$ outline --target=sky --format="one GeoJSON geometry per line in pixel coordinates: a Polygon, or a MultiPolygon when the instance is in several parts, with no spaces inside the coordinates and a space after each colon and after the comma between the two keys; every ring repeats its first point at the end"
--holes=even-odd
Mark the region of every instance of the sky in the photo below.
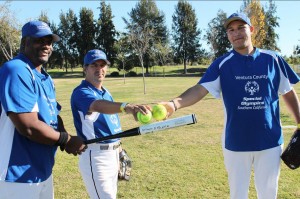
{"type": "MultiPolygon", "coordinates": [[[[22,25],[28,21],[37,19],[41,12],[41,11],[46,12],[51,22],[55,22],[57,26],[59,22],[59,14],[68,12],[69,9],[72,9],[78,17],[81,8],[85,7],[93,10],[94,18],[98,18],[99,10],[100,0],[88,1],[73,0],[65,1],[28,1],[12,0],[10,4],[10,9],[14,14],[16,18],[22,25]]],[[[276,14],[280,19],[278,20],[280,27],[275,29],[277,34],[279,35],[278,45],[281,50],[281,55],[291,56],[296,45],[300,45],[300,25],[299,21],[300,17],[300,1],[281,1],[275,1],[275,5],[277,6],[276,14]]],[[[200,0],[189,1],[196,13],[198,21],[198,27],[202,32],[202,37],[205,33],[209,23],[217,14],[218,10],[222,9],[228,16],[233,13],[239,11],[243,1],[233,1],[225,0],[227,1],[213,0],[208,1],[200,0]]],[[[125,1],[110,0],[105,3],[110,4],[114,18],[113,21],[117,31],[124,31],[125,24],[122,18],[130,19],[128,14],[135,7],[138,1],[125,1]]],[[[174,13],[177,1],[167,0],[163,1],[161,0],[156,2],[158,9],[164,12],[166,19],[166,24],[170,32],[171,31],[172,21],[172,16],[174,13]]],[[[209,47],[204,40],[202,46],[209,51],[209,47]]],[[[261,1],[262,6],[268,5],[268,1],[261,1]]]]}

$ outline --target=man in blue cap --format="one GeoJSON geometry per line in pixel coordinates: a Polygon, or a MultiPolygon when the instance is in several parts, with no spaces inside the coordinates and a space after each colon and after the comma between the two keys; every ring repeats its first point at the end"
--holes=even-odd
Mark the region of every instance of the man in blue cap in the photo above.
{"type": "Polygon", "coordinates": [[[0,173],[0,199],[21,199],[25,198],[36,199],[54,199],[53,186],[52,171],[54,164],[55,153],[58,145],[63,150],[74,155],[81,154],[86,148],[86,146],[81,138],[76,136],[72,136],[67,133],[59,116],[60,107],[56,100],[55,88],[53,80],[42,67],[48,60],[52,53],[53,48],[52,44],[61,38],[53,33],[47,24],[41,21],[30,21],[23,26],[20,53],[13,59],[5,63],[0,69],[0,173]]]}
{"type": "Polygon", "coordinates": [[[225,166],[228,173],[228,177],[230,188],[230,199],[248,199],[248,192],[252,167],[254,171],[255,183],[258,199],[277,199],[278,182],[280,170],[280,158],[283,147],[283,137],[280,119],[279,100],[279,95],[282,95],[283,100],[289,108],[300,129],[300,106],[298,98],[293,86],[300,80],[298,76],[279,54],[273,51],[265,50],[254,47],[251,40],[251,36],[254,30],[249,18],[243,13],[233,13],[224,23],[228,39],[232,45],[233,50],[218,58],[211,64],[205,74],[196,85],[190,88],[179,96],[169,102],[164,102],[170,115],[178,109],[193,105],[202,99],[209,93],[217,98],[222,98],[224,104],[225,118],[225,126],[222,139],[224,159],[225,166]]]}
{"type": "MultiPolygon", "coordinates": [[[[132,114],[136,120],[136,113],[141,111],[144,115],[150,107],[139,105],[139,106],[127,103],[114,102],[113,98],[109,91],[103,86],[108,67],[110,63],[107,59],[106,55],[103,51],[96,49],[87,52],[84,58],[84,72],[86,76],[79,86],[74,89],[71,98],[71,105],[74,121],[74,125],[79,136],[86,140],[108,136],[122,132],[121,126],[118,113],[125,113],[132,114]]],[[[81,174],[89,195],[91,199],[105,198],[106,199],[115,199],[117,194],[117,189],[120,143],[120,139],[112,139],[109,140],[89,145],[88,149],[79,157],[79,167],[81,174]]]]}

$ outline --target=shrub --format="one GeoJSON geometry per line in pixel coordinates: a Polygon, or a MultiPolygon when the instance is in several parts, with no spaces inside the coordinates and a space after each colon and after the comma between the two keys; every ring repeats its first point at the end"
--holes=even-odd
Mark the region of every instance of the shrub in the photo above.
{"type": "Polygon", "coordinates": [[[128,72],[127,76],[132,77],[138,76],[137,75],[137,73],[133,71],[129,71],[129,74],[128,72]]]}
{"type": "Polygon", "coordinates": [[[115,71],[111,73],[110,76],[113,77],[118,77],[119,76],[119,72],[115,71]]]}

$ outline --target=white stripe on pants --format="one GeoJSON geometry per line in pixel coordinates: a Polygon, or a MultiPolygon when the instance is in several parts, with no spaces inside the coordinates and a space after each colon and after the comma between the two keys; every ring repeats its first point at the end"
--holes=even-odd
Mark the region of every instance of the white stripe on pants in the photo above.
{"type": "Polygon", "coordinates": [[[79,156],[79,168],[84,182],[87,190],[91,199],[115,199],[117,194],[118,171],[119,165],[119,148],[112,150],[98,150],[93,147],[89,147],[86,151],[79,156]]]}
{"type": "Polygon", "coordinates": [[[254,173],[254,181],[258,199],[277,199],[278,181],[280,173],[280,156],[282,152],[283,145],[277,147],[265,150],[260,151],[248,152],[236,152],[228,150],[223,147],[224,161],[228,173],[228,177],[230,189],[230,199],[248,199],[248,193],[252,167],[253,165],[254,173]]]}

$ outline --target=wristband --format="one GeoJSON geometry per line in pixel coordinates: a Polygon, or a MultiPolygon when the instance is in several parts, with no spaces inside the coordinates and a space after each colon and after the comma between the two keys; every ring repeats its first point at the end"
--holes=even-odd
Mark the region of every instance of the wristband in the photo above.
{"type": "Polygon", "coordinates": [[[172,102],[174,106],[175,111],[177,111],[178,108],[177,107],[174,101],[174,100],[169,101],[172,102]]]}
{"type": "Polygon", "coordinates": [[[297,124],[297,129],[300,129],[300,123],[297,124]]]}
{"type": "Polygon", "coordinates": [[[56,146],[60,146],[61,150],[64,149],[67,143],[69,135],[67,134],[69,133],[62,131],[64,132],[60,132],[60,134],[59,138],[55,144],[56,146]]]}
{"type": "Polygon", "coordinates": [[[125,108],[128,103],[124,103],[126,102],[122,103],[120,107],[120,111],[123,113],[126,113],[125,108]]]}

